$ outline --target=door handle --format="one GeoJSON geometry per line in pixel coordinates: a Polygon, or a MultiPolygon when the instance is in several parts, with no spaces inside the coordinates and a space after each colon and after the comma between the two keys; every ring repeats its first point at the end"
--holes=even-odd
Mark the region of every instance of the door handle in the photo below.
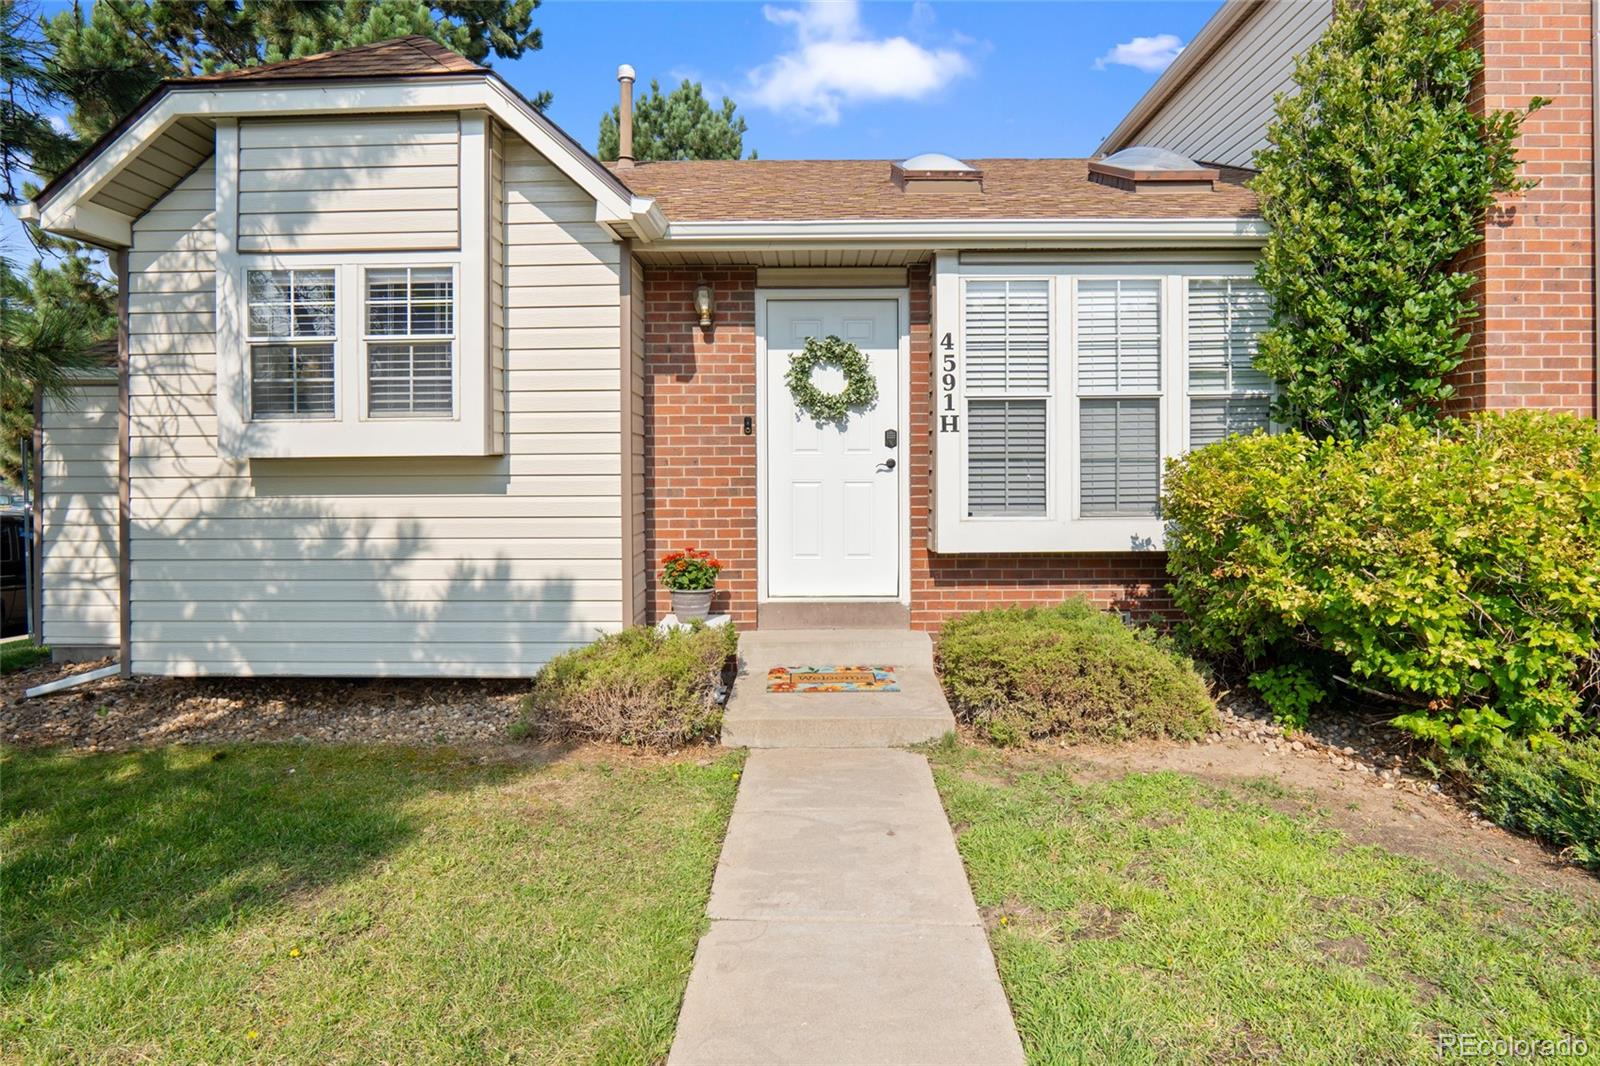
{"type": "Polygon", "coordinates": [[[895,458],[889,458],[884,461],[882,468],[886,470],[891,471],[895,469],[897,464],[895,458]]]}

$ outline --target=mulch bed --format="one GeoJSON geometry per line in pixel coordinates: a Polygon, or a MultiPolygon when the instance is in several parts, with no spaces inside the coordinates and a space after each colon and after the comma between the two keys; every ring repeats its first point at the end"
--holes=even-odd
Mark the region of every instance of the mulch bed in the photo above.
{"type": "Polygon", "coordinates": [[[67,746],[82,750],[116,750],[176,743],[295,741],[427,744],[497,743],[505,741],[507,729],[519,716],[519,703],[529,688],[526,680],[456,680],[428,679],[348,680],[305,678],[253,679],[156,678],[109,679],[45,697],[22,699],[23,689],[109,664],[109,660],[58,666],[45,664],[0,678],[0,742],[17,746],[67,746]]]}

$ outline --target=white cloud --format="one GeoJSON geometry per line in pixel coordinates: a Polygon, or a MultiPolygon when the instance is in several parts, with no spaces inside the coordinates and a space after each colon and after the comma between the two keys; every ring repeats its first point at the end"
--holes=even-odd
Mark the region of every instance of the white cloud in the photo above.
{"type": "Polygon", "coordinates": [[[58,133],[65,135],[72,133],[70,126],[67,121],[63,116],[55,114],[49,114],[48,120],[52,128],[58,133]]]}
{"type": "MultiPolygon", "coordinates": [[[[751,104],[775,111],[792,113],[825,124],[837,124],[845,103],[887,99],[920,100],[971,71],[971,63],[963,53],[951,48],[928,48],[903,36],[875,38],[861,24],[857,0],[811,0],[800,8],[763,7],[765,18],[776,25],[794,27],[797,46],[749,72],[747,87],[740,96],[751,104]]],[[[925,26],[928,13],[918,11],[916,21],[925,26]]]]}
{"type": "Polygon", "coordinates": [[[1153,73],[1162,71],[1176,59],[1183,49],[1183,43],[1179,37],[1172,34],[1165,33],[1152,36],[1137,36],[1126,42],[1118,44],[1094,62],[1095,69],[1103,70],[1112,65],[1122,65],[1153,73]]]}

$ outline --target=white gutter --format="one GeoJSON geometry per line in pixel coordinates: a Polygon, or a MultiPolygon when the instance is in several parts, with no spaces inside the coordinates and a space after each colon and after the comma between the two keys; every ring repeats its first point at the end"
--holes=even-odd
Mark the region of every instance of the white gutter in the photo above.
{"type": "Polygon", "coordinates": [[[900,244],[909,247],[1060,247],[1066,244],[1099,243],[1173,245],[1190,244],[1260,246],[1269,231],[1260,219],[1208,218],[1165,219],[977,219],[911,220],[856,219],[789,221],[734,220],[670,223],[661,248],[706,249],[718,246],[829,244],[882,247],[900,244]]]}

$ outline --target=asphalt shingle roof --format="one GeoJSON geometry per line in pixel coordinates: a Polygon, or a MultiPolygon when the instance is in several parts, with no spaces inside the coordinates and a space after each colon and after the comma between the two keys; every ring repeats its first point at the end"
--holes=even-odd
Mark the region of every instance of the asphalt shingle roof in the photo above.
{"type": "Polygon", "coordinates": [[[908,194],[891,180],[891,160],[705,161],[643,163],[613,170],[635,194],[654,197],[670,221],[898,219],[1195,218],[1255,218],[1260,216],[1255,196],[1244,184],[1252,172],[1224,167],[1214,189],[1130,192],[1089,180],[1086,159],[984,159],[968,161],[983,172],[982,190],[953,195],[908,194]]]}
{"type": "Polygon", "coordinates": [[[434,75],[482,72],[486,69],[427,37],[414,35],[284,61],[177,80],[183,82],[199,82],[267,80],[434,75]]]}

